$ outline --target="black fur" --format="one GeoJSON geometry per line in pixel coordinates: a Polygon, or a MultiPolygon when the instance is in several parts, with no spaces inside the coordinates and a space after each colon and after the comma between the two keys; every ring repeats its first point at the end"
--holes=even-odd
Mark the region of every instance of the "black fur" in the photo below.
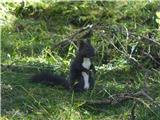
{"type": "Polygon", "coordinates": [[[79,48],[79,49],[76,55],[75,59],[72,60],[70,68],[70,72],[69,79],[67,80],[64,78],[57,75],[54,75],[48,72],[44,72],[37,74],[32,77],[32,80],[36,82],[39,82],[51,85],[61,85],[65,87],[65,89],[69,90],[80,91],[84,91],[84,82],[82,74],[82,72],[86,72],[89,76],[90,89],[92,89],[94,85],[94,80],[92,76],[92,75],[95,70],[93,64],[91,64],[91,68],[90,66],[89,70],[86,69],[82,66],[83,60],[84,57],[89,58],[90,58],[90,60],[94,57],[95,53],[94,49],[91,44],[89,40],[82,40],[84,41],[80,41],[79,48]]]}
{"type": "Polygon", "coordinates": [[[89,41],[88,40],[86,41],[81,41],[80,44],[79,49],[75,58],[71,64],[70,69],[70,83],[72,88],[76,91],[83,91],[84,81],[82,76],[82,72],[85,72],[89,74],[89,82],[92,89],[94,85],[94,81],[92,77],[92,72],[95,71],[93,64],[91,64],[91,66],[89,70],[88,70],[82,66],[84,56],[85,57],[90,58],[90,60],[94,57],[95,53],[94,49],[89,41]]]}
{"type": "Polygon", "coordinates": [[[31,78],[33,82],[38,82],[53,86],[58,85],[64,86],[66,90],[67,89],[71,89],[69,87],[69,83],[65,78],[58,76],[60,75],[55,75],[50,72],[42,72],[37,74],[36,73],[33,77],[32,75],[32,78],[31,78]]]}

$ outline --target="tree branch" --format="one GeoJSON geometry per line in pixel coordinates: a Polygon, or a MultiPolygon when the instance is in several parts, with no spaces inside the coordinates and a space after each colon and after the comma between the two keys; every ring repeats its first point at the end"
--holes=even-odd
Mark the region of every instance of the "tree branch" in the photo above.
{"type": "Polygon", "coordinates": [[[90,30],[94,28],[93,27],[96,25],[88,25],[86,26],[81,28],[72,34],[71,34],[69,38],[66,39],[55,45],[54,44],[54,48],[56,48],[60,46],[60,45],[64,46],[69,43],[74,42],[79,40],[74,38],[78,37],[76,36],[79,34],[85,31],[85,30],[89,30],[90,28],[90,30]]]}
{"type": "Polygon", "coordinates": [[[135,93],[121,93],[112,95],[112,97],[109,97],[105,99],[101,100],[90,100],[85,103],[92,104],[99,104],[114,105],[119,104],[125,101],[130,100],[135,100],[140,97],[145,97],[149,100],[153,102],[154,101],[148,94],[143,91],[145,90],[141,90],[135,93]]]}

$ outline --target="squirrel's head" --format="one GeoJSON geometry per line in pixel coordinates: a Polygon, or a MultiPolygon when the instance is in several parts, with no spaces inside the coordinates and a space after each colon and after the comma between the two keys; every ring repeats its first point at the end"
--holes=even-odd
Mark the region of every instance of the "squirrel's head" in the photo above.
{"type": "Polygon", "coordinates": [[[81,40],[79,44],[78,54],[83,57],[90,58],[94,57],[95,55],[95,51],[92,45],[91,44],[90,40],[88,39],[84,40],[81,40]]]}

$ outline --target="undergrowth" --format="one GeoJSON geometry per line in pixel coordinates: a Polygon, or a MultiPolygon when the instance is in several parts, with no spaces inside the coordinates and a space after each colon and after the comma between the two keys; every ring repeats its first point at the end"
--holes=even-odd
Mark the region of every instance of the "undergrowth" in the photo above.
{"type": "MultiPolygon", "coordinates": [[[[136,64],[128,59],[128,55],[132,55],[144,68],[150,70],[147,79],[147,85],[149,94],[156,102],[160,102],[160,77],[159,66],[153,62],[150,58],[143,56],[141,51],[145,51],[151,54],[156,60],[160,52],[159,46],[154,44],[149,44],[140,40],[140,36],[148,36],[148,34],[155,38],[160,43],[160,35],[157,31],[159,23],[157,22],[156,11],[159,4],[155,1],[148,3],[147,1],[139,2],[134,1],[130,2],[102,2],[98,1],[86,2],[69,2],[41,1],[37,3],[31,1],[27,1],[24,3],[4,2],[0,3],[1,8],[0,19],[2,31],[1,32],[1,65],[2,69],[1,74],[2,83],[1,88],[1,95],[2,99],[1,104],[1,119],[8,120],[6,119],[43,120],[82,120],[86,119],[93,120],[104,120],[131,119],[131,112],[135,102],[133,101],[129,101],[116,105],[90,105],[86,104],[86,101],[91,100],[101,100],[111,96],[112,94],[124,92],[136,92],[144,87],[145,73],[143,68],[139,69],[136,64]],[[92,42],[96,50],[96,55],[94,59],[94,63],[96,67],[96,84],[94,90],[80,93],[69,92],[60,87],[54,86],[54,87],[36,83],[32,83],[30,80],[31,76],[37,72],[43,70],[48,70],[61,75],[68,77],[71,59],[75,56],[76,46],[71,44],[66,47],[55,47],[55,45],[69,37],[69,36],[80,28],[89,24],[95,24],[96,22],[107,28],[103,29],[97,29],[93,31],[92,42]],[[138,37],[128,37],[126,31],[131,31],[139,35],[138,37]],[[116,49],[111,43],[112,41],[119,50],[116,49]],[[125,35],[120,32],[125,29],[125,35]]],[[[160,107],[156,104],[154,104],[146,99],[140,98],[136,105],[135,114],[136,120],[158,120],[160,117],[160,107]]]]}

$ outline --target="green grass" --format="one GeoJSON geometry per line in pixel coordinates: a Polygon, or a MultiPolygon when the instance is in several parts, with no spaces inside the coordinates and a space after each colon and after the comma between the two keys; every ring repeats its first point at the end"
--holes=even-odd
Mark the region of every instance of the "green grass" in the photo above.
{"type": "MultiPolygon", "coordinates": [[[[42,2],[36,3],[29,2],[24,10],[19,13],[17,8],[20,8],[20,4],[7,3],[3,5],[2,4],[4,12],[0,12],[1,19],[4,23],[2,27],[2,36],[1,61],[2,65],[1,78],[2,82],[1,89],[2,100],[1,107],[1,119],[8,120],[22,120],[80,120],[118,120],[120,119],[125,120],[130,118],[131,110],[135,101],[127,101],[118,105],[90,105],[86,104],[86,101],[91,100],[99,100],[104,99],[115,93],[128,92],[135,92],[139,90],[143,87],[143,81],[145,80],[144,71],[135,67],[123,57],[116,53],[117,52],[108,46],[109,43],[104,44],[103,41],[99,42],[96,32],[92,39],[96,49],[97,49],[97,55],[94,60],[97,69],[96,78],[96,87],[91,91],[80,93],[69,92],[58,86],[48,86],[37,83],[32,83],[30,80],[31,76],[38,71],[45,70],[49,70],[67,77],[69,72],[69,67],[71,60],[74,56],[75,52],[75,48],[72,44],[67,48],[54,48],[53,46],[69,36],[72,33],[79,28],[79,26],[68,23],[71,18],[74,19],[81,14],[76,10],[79,8],[83,8],[81,12],[83,12],[89,16],[81,16],[80,23],[87,22],[85,23],[98,21],[97,14],[102,12],[100,6],[96,8],[96,4],[86,7],[89,4],[82,4],[77,3],[71,4],[66,2],[53,4],[49,3],[42,2]],[[37,13],[27,11],[27,7],[30,5],[37,6],[37,13]],[[109,64],[103,64],[103,60],[106,59],[104,53],[109,54],[109,64]],[[69,8],[63,8],[63,4],[69,5],[69,8]],[[91,14],[88,9],[92,10],[91,14]],[[59,16],[60,13],[64,15],[59,16]]],[[[153,103],[142,97],[141,99],[140,97],[135,110],[136,120],[158,120],[160,117],[160,107],[156,104],[153,103]]],[[[150,69],[150,73],[147,79],[147,84],[150,96],[153,97],[156,102],[160,102],[160,69],[153,69],[147,68],[150,69]]],[[[116,12],[109,13],[111,17],[105,21],[105,17],[101,21],[108,22],[111,24],[115,22],[112,18],[116,12]]],[[[135,16],[135,20],[139,19],[139,15],[137,18],[135,16]]],[[[142,8],[140,3],[138,8],[142,8]]],[[[134,7],[129,13],[134,11],[134,7]]],[[[149,26],[145,25],[143,29],[149,26]]],[[[129,23],[133,26],[135,24],[129,23]]],[[[132,17],[134,16],[135,12],[132,17]]]]}
{"type": "MultiPolygon", "coordinates": [[[[74,119],[72,120],[95,119],[111,119],[115,120],[123,118],[124,119],[128,119],[130,115],[131,109],[133,104],[132,100],[119,105],[114,106],[110,105],[84,105],[85,101],[90,100],[102,99],[106,98],[111,94],[116,93],[122,91],[128,91],[129,86],[125,84],[121,83],[111,80],[107,79],[102,81],[98,80],[94,90],[92,92],[80,93],[72,93],[67,91],[60,87],[53,87],[31,82],[30,81],[31,74],[20,72],[19,73],[10,71],[2,72],[2,117],[10,119],[62,119],[69,120],[74,119]]],[[[142,99],[141,100],[136,109],[136,118],[140,120],[149,118],[152,120],[158,119],[160,113],[156,112],[159,108],[150,104],[142,99]]],[[[160,99],[158,89],[160,87],[160,83],[153,86],[158,90],[152,95],[157,101],[160,99]]],[[[158,75],[154,75],[155,79],[159,77],[158,75]]],[[[135,83],[137,87],[140,84],[135,83]]]]}

